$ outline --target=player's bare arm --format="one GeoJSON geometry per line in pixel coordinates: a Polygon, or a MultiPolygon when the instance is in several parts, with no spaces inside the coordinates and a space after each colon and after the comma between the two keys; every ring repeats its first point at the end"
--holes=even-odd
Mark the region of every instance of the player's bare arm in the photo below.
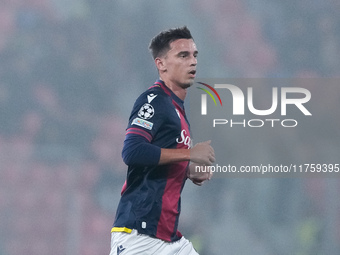
{"type": "Polygon", "coordinates": [[[215,155],[214,150],[210,144],[211,141],[205,141],[207,142],[202,142],[197,144],[192,148],[188,150],[189,149],[166,149],[162,148],[161,150],[161,154],[159,162],[159,164],[167,164],[175,162],[186,161],[190,161],[196,163],[200,165],[211,165],[215,160],[215,155]]]}

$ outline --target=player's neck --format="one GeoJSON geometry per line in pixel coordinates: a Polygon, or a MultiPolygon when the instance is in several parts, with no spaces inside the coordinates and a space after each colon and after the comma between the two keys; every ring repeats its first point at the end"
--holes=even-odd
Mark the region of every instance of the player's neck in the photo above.
{"type": "Polygon", "coordinates": [[[170,90],[179,98],[183,101],[185,100],[187,93],[187,88],[183,88],[179,85],[168,80],[165,80],[161,79],[170,90]]]}

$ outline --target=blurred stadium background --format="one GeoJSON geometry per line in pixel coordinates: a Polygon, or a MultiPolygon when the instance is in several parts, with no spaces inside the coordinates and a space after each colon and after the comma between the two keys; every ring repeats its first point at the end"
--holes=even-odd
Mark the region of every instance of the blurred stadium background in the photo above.
{"type": "MultiPolygon", "coordinates": [[[[316,78],[340,76],[340,2],[335,0],[240,0],[190,1],[62,0],[0,0],[0,249],[0,255],[81,255],[108,255],[110,248],[110,231],[126,170],[120,155],[128,116],[135,98],[158,77],[147,47],[151,38],[161,30],[171,27],[186,25],[190,28],[200,51],[198,77],[276,78],[303,77],[316,78]]],[[[238,254],[285,255],[340,254],[339,209],[339,183],[338,179],[303,178],[299,179],[217,179],[200,188],[188,183],[183,194],[183,210],[180,229],[187,238],[191,240],[202,255],[238,254]]],[[[331,132],[319,125],[312,128],[321,133],[298,148],[303,156],[309,153],[330,153],[332,159],[339,156],[339,128],[339,118],[330,119],[331,132]],[[323,144],[334,150],[324,152],[323,144]]],[[[327,102],[317,102],[319,111],[329,111],[339,100],[339,91],[316,84],[313,89],[328,96],[327,102]]],[[[267,150],[278,150],[283,154],[290,149],[268,147],[267,150]]]]}

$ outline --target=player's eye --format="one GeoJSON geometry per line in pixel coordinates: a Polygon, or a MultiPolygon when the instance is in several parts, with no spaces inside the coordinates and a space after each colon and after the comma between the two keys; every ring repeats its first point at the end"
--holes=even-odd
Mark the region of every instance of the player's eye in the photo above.
{"type": "Polygon", "coordinates": [[[179,57],[182,58],[186,58],[188,55],[188,53],[186,52],[181,52],[180,54],[179,52],[179,57]]]}

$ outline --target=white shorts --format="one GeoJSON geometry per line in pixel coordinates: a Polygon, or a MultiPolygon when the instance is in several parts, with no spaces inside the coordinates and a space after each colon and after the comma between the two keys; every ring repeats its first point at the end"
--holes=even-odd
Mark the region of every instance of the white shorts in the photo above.
{"type": "Polygon", "coordinates": [[[160,239],[154,238],[147,235],[138,234],[137,230],[132,230],[131,234],[123,232],[113,232],[111,235],[111,250],[110,255],[199,255],[194,249],[192,245],[188,240],[183,237],[179,240],[175,242],[167,242],[160,239]]]}

